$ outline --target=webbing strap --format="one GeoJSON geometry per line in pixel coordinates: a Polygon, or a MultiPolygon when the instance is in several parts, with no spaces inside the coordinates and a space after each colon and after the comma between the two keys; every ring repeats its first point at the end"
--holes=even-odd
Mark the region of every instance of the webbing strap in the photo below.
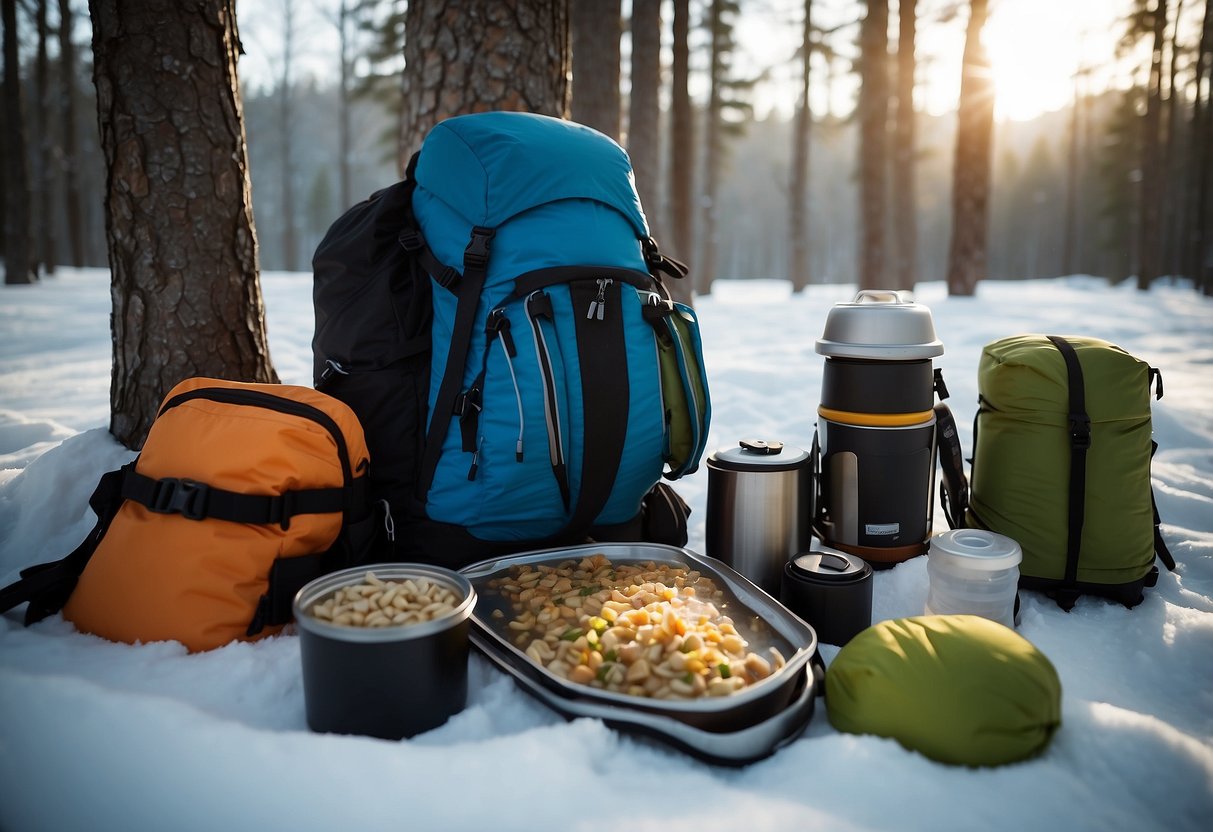
{"type": "Polygon", "coordinates": [[[957,529],[964,527],[965,521],[965,513],[968,503],[968,486],[963,467],[963,452],[954,418],[949,407],[941,402],[934,406],[937,437],[937,453],[942,475],[940,485],[940,500],[943,511],[950,528],[957,529]]]}
{"type": "Polygon", "coordinates": [[[463,274],[458,286],[458,299],[447,358],[432,414],[417,482],[417,496],[423,505],[433,479],[461,387],[475,324],[475,317],[486,276],[491,241],[495,233],[493,229],[477,226],[472,229],[470,242],[465,250],[463,274]]]}
{"type": "Polygon", "coordinates": [[[1070,586],[1077,584],[1077,573],[1085,514],[1086,470],[1086,454],[1091,445],[1091,432],[1090,419],[1085,406],[1085,389],[1082,369],[1076,352],[1071,344],[1059,336],[1046,336],[1060,352],[1065,363],[1067,373],[1069,405],[1070,471],[1068,494],[1068,520],[1067,553],[1064,584],[1070,586]]]}
{"type": "MultiPolygon", "coordinates": [[[[1151,501],[1154,547],[1157,557],[1162,561],[1169,571],[1174,571],[1176,567],[1175,561],[1161,534],[1160,526],[1161,521],[1153,488],[1151,486],[1151,501]]],[[[1157,451],[1158,443],[1151,440],[1151,460],[1157,451]]]]}
{"type": "Polygon", "coordinates": [[[21,571],[19,581],[0,590],[0,612],[4,612],[24,602],[29,602],[23,621],[28,626],[58,612],[66,603],[78,580],[107,530],[122,503],[121,486],[124,471],[133,469],[134,462],[122,468],[108,472],[102,476],[89,501],[89,505],[97,516],[97,523],[77,548],[60,560],[29,567],[21,571]]]}
{"type": "Polygon", "coordinates": [[[326,553],[313,553],[305,555],[275,558],[269,571],[267,592],[261,597],[246,632],[246,636],[254,636],[268,626],[282,625],[292,620],[293,614],[292,604],[294,597],[303,586],[328,571],[325,567],[326,553]]]}
{"type": "Polygon", "coordinates": [[[629,407],[629,384],[627,374],[627,356],[618,286],[614,284],[614,296],[609,300],[603,321],[575,313],[588,307],[597,297],[599,289],[592,281],[579,281],[569,284],[577,336],[584,414],[583,452],[580,483],[576,505],[566,526],[556,537],[582,533],[590,527],[604,507],[612,492],[626,441],[629,407]]]}
{"type": "MultiPolygon", "coordinates": [[[[139,503],[154,513],[179,514],[194,521],[212,518],[240,523],[263,524],[277,524],[286,530],[293,516],[303,514],[340,513],[357,503],[358,494],[347,492],[345,486],[287,491],[280,495],[255,495],[233,492],[188,479],[168,478],[157,479],[140,474],[131,467],[124,474],[121,487],[121,496],[139,503]]],[[[350,488],[359,489],[364,486],[365,476],[353,480],[350,488]]]]}

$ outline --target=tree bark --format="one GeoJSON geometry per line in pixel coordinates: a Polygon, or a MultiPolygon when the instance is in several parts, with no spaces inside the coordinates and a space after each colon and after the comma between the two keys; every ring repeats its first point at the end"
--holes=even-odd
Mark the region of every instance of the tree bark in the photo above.
{"type": "Polygon", "coordinates": [[[1196,68],[1196,89],[1192,120],[1190,153],[1191,189],[1189,220],[1189,269],[1197,285],[1205,295],[1213,294],[1213,259],[1208,248],[1213,239],[1213,232],[1210,228],[1210,202],[1213,198],[1213,125],[1213,0],[1206,0],[1196,68]]]}
{"type": "Polygon", "coordinates": [[[1080,123],[1080,97],[1076,76],[1074,93],[1072,97],[1068,139],[1069,151],[1065,197],[1065,209],[1062,262],[1060,271],[1062,275],[1074,274],[1077,257],[1078,213],[1078,192],[1082,161],[1080,123]]]}
{"type": "Polygon", "coordinates": [[[169,0],[90,0],[101,143],[107,164],[106,225],[114,304],[112,323],[114,348],[110,432],[127,447],[140,448],[165,393],[180,380],[196,375],[267,383],[278,380],[270,360],[258,270],[243,116],[236,67],[239,49],[234,0],[204,0],[186,5],[169,0]]]}
{"type": "Polygon", "coordinates": [[[351,100],[352,94],[351,83],[353,79],[350,35],[349,28],[352,18],[348,0],[340,0],[337,19],[337,26],[339,34],[340,63],[339,72],[339,187],[340,209],[343,211],[352,206],[351,171],[351,100]]]}
{"type": "Polygon", "coordinates": [[[281,186],[281,219],[283,226],[283,268],[290,272],[298,270],[296,224],[297,216],[295,191],[293,155],[294,145],[293,125],[294,121],[292,91],[295,29],[294,18],[294,0],[282,0],[283,23],[282,60],[278,94],[279,98],[278,124],[281,186]]]}
{"type": "MultiPolygon", "coordinates": [[[[671,105],[670,114],[668,215],[673,242],[673,256],[689,262],[694,248],[693,229],[694,193],[693,189],[695,153],[693,114],[689,92],[689,0],[673,0],[671,105]]],[[[693,278],[683,282],[689,284],[693,278]]]]}
{"type": "Polygon", "coordinates": [[[568,0],[504,0],[491,4],[465,4],[450,0],[409,3],[406,13],[405,70],[403,81],[403,119],[398,161],[402,171],[429,131],[440,121],[454,115],[495,110],[523,111],[568,118],[570,58],[568,0]]]}
{"type": "Polygon", "coordinates": [[[1156,0],[1153,18],[1152,52],[1147,93],[1147,107],[1143,122],[1141,201],[1139,235],[1139,263],[1137,272],[1137,289],[1147,290],[1159,274],[1161,263],[1160,224],[1163,166],[1160,154],[1162,56],[1167,16],[1167,0],[1156,0]]]}
{"type": "Polygon", "coordinates": [[[893,276],[898,289],[912,290],[916,284],[917,270],[916,143],[914,94],[916,63],[916,0],[899,0],[899,30],[897,60],[898,71],[892,181],[894,230],[896,249],[896,265],[893,276]]]}
{"type": "Polygon", "coordinates": [[[53,274],[56,267],[54,229],[52,160],[54,151],[51,127],[51,103],[47,41],[49,36],[47,20],[47,4],[44,0],[36,6],[37,50],[35,62],[35,86],[37,102],[34,108],[35,116],[33,134],[37,137],[38,145],[34,158],[36,165],[33,188],[35,199],[36,234],[35,261],[41,264],[46,274],[53,274]]]}
{"type": "Polygon", "coordinates": [[[802,51],[801,82],[793,125],[793,161],[790,194],[789,218],[790,226],[789,232],[790,242],[789,269],[793,291],[802,292],[810,282],[808,255],[810,230],[808,221],[809,209],[808,204],[810,148],[812,120],[810,101],[810,71],[812,51],[811,22],[812,0],[805,0],[802,37],[802,51]]]}
{"type": "MultiPolygon", "coordinates": [[[[633,0],[630,27],[632,44],[627,148],[635,174],[636,184],[650,227],[650,234],[655,237],[659,204],[659,106],[661,33],[660,0],[633,0]]],[[[576,108],[576,74],[573,101],[576,108]]]]}
{"type": "Polygon", "coordinates": [[[857,104],[860,134],[859,167],[860,191],[860,234],[858,258],[859,269],[858,280],[860,288],[882,288],[886,280],[885,230],[887,195],[888,66],[888,0],[866,0],[867,14],[861,23],[860,38],[862,81],[857,104]]]}
{"type": "Polygon", "coordinates": [[[716,238],[717,200],[723,144],[721,117],[724,79],[724,44],[722,0],[711,0],[709,10],[710,53],[709,66],[710,91],[706,117],[706,155],[704,167],[705,179],[702,204],[703,213],[700,267],[696,282],[698,293],[705,295],[710,294],[711,286],[714,281],[717,262],[717,242],[716,238]]]}
{"type": "Polygon", "coordinates": [[[82,267],[91,262],[84,224],[80,180],[80,153],[77,132],[76,103],[76,48],[72,39],[73,15],[70,0],[59,0],[60,20],[59,33],[62,92],[62,140],[65,183],[65,204],[71,261],[73,267],[82,267]]]}
{"type": "Polygon", "coordinates": [[[962,76],[958,115],[958,129],[953,171],[952,230],[947,272],[948,295],[969,296],[975,294],[977,283],[986,273],[991,151],[994,102],[989,58],[979,39],[987,17],[987,0],[970,0],[970,13],[962,62],[962,76]]]}
{"type": "Polygon", "coordinates": [[[1183,266],[1181,239],[1184,209],[1181,128],[1185,106],[1182,94],[1177,88],[1180,22],[1183,16],[1184,0],[1177,0],[1170,41],[1167,94],[1164,100],[1165,124],[1165,142],[1164,161],[1160,174],[1162,178],[1162,192],[1160,202],[1160,219],[1162,223],[1162,256],[1160,264],[1166,274],[1174,276],[1181,274],[1183,266]]]}
{"type": "Polygon", "coordinates": [[[2,131],[5,193],[4,231],[5,283],[11,285],[33,283],[36,279],[31,248],[29,207],[30,201],[29,173],[27,169],[24,113],[19,75],[18,36],[16,29],[16,0],[1,0],[0,7],[3,23],[3,49],[4,77],[2,93],[5,126],[2,131]]]}
{"type": "Polygon", "coordinates": [[[569,13],[572,39],[572,74],[571,115],[573,120],[593,128],[619,141],[621,124],[620,71],[621,0],[594,0],[590,2],[572,0],[569,13]]]}

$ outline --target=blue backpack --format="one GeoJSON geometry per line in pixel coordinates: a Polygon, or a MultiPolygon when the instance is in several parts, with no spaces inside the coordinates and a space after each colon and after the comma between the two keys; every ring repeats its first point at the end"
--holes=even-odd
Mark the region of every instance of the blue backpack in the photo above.
{"type": "Polygon", "coordinates": [[[626,153],[606,136],[580,125],[535,114],[496,112],[450,118],[433,128],[402,181],[354,207],[335,223],[314,256],[316,324],[314,343],[316,387],[349,403],[363,422],[375,467],[369,474],[372,491],[395,535],[393,555],[452,564],[511,550],[587,539],[640,539],[645,498],[667,502],[672,492],[653,494],[656,482],[695,471],[706,443],[710,406],[696,319],[691,308],[671,302],[662,279],[686,276],[685,266],[661,255],[648,230],[626,153]]]}

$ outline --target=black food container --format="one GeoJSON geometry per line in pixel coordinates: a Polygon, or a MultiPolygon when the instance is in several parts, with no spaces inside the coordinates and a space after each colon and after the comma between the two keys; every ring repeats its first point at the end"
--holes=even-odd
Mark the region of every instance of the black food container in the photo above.
{"type": "Polygon", "coordinates": [[[791,560],[785,567],[781,599],[786,606],[812,626],[823,643],[843,646],[857,634],[871,625],[873,591],[872,582],[873,568],[861,558],[828,547],[820,546],[791,560]]]}
{"type": "Polygon", "coordinates": [[[714,762],[743,761],[761,758],[802,730],[811,716],[815,682],[809,666],[817,651],[817,638],[811,627],[726,564],[679,547],[645,543],[615,543],[552,549],[480,562],[462,570],[478,594],[471,633],[472,643],[525,689],[560,712],[571,716],[598,715],[615,726],[650,735],[714,762]],[[510,576],[511,568],[578,560],[600,553],[613,563],[644,562],[682,566],[702,572],[724,591],[726,600],[721,609],[755,651],[775,646],[785,658],[785,665],[766,678],[731,695],[687,700],[657,700],[575,683],[552,673],[526,655],[508,636],[508,622],[514,613],[507,599],[489,585],[493,580],[510,576]]]}
{"type": "Polygon", "coordinates": [[[387,739],[410,737],[441,725],[466,706],[470,616],[476,603],[476,594],[464,576],[441,567],[419,564],[379,564],[372,568],[358,567],[331,573],[304,586],[294,599],[294,616],[299,629],[308,728],[318,732],[367,735],[387,739]],[[383,581],[427,580],[452,590],[458,599],[452,612],[426,622],[371,628],[339,625],[314,617],[309,610],[335,593],[339,588],[363,583],[368,571],[383,581]]]}

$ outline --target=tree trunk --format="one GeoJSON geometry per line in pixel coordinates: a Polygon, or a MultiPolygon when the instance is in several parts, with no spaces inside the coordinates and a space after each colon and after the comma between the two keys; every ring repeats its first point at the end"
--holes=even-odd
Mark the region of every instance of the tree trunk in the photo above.
{"type": "MultiPolygon", "coordinates": [[[[655,237],[659,204],[659,108],[661,35],[660,0],[633,0],[630,27],[632,44],[627,148],[635,174],[636,184],[650,227],[650,234],[655,237]]],[[[577,105],[577,87],[575,74],[573,104],[575,110],[577,105]]]]}
{"type": "Polygon", "coordinates": [[[860,134],[859,167],[860,191],[860,234],[858,258],[859,268],[858,280],[860,288],[882,288],[885,283],[885,234],[887,183],[888,73],[888,5],[887,0],[866,0],[867,14],[861,23],[860,38],[862,81],[857,104],[860,134]]]}
{"type": "Polygon", "coordinates": [[[948,295],[970,296],[975,294],[977,284],[986,272],[991,153],[994,102],[989,58],[980,40],[987,15],[987,0],[970,0],[970,13],[962,62],[962,76],[958,114],[958,129],[953,171],[952,220],[953,224],[947,271],[948,295]]]}
{"type": "Polygon", "coordinates": [[[1213,261],[1208,247],[1213,240],[1213,233],[1210,229],[1210,202],[1213,197],[1213,181],[1209,178],[1213,172],[1213,0],[1206,0],[1196,68],[1196,88],[1191,130],[1190,164],[1189,239],[1188,249],[1189,269],[1197,285],[1206,294],[1213,294],[1213,276],[1210,272],[1213,261]]]}
{"type": "Polygon", "coordinates": [[[1167,94],[1165,101],[1165,145],[1163,170],[1159,172],[1163,178],[1160,205],[1160,219],[1162,223],[1163,256],[1160,262],[1166,274],[1177,276],[1182,272],[1182,226],[1184,219],[1183,181],[1184,177],[1182,164],[1183,154],[1181,127],[1185,106],[1182,95],[1177,86],[1180,22],[1183,16],[1184,0],[1177,0],[1170,41],[1167,94]]]}
{"type": "Polygon", "coordinates": [[[338,11],[337,24],[339,35],[340,61],[339,90],[339,186],[340,210],[344,211],[352,205],[351,172],[351,105],[352,59],[350,53],[351,48],[349,27],[351,22],[351,13],[348,0],[341,0],[338,11]]]}
{"type": "MultiPolygon", "coordinates": [[[[673,240],[673,256],[689,262],[694,248],[693,229],[694,193],[693,188],[695,153],[693,113],[689,91],[689,0],[673,0],[672,73],[670,118],[668,216],[673,240]]],[[[683,283],[691,283],[696,270],[692,268],[692,278],[683,283]]]]}
{"type": "Polygon", "coordinates": [[[709,28],[711,39],[709,67],[710,92],[706,117],[706,157],[704,167],[705,180],[702,204],[703,209],[700,266],[697,282],[697,288],[700,294],[709,295],[715,278],[717,259],[716,225],[717,211],[716,203],[723,149],[721,116],[724,67],[722,21],[722,0],[711,0],[709,12],[709,28]]]}
{"type": "Polygon", "coordinates": [[[34,158],[36,166],[33,188],[35,199],[36,234],[35,261],[41,264],[46,274],[53,274],[56,266],[55,255],[53,196],[54,191],[52,174],[53,145],[50,114],[52,109],[50,97],[49,62],[47,51],[48,30],[47,19],[47,2],[37,2],[36,13],[37,39],[38,43],[35,64],[35,85],[37,101],[34,108],[35,116],[33,131],[39,144],[34,158]]]}
{"type": "Polygon", "coordinates": [[[1152,52],[1147,93],[1147,107],[1143,122],[1141,201],[1139,235],[1139,262],[1136,288],[1146,291],[1159,274],[1161,265],[1160,224],[1163,167],[1160,150],[1162,56],[1167,15],[1167,0],[1156,0],[1153,21],[1152,52]]]}
{"type": "Polygon", "coordinates": [[[802,292],[810,282],[808,257],[810,232],[808,218],[809,165],[812,118],[809,94],[810,88],[810,68],[812,52],[811,23],[812,0],[805,0],[802,39],[802,77],[794,119],[793,162],[790,193],[789,228],[790,243],[789,270],[793,291],[802,292]]]}
{"type": "Polygon", "coordinates": [[[257,245],[252,214],[244,124],[236,67],[239,49],[234,0],[202,0],[187,6],[171,0],[90,0],[101,143],[107,164],[106,223],[114,305],[112,320],[114,350],[111,392],[111,433],[129,448],[140,448],[165,393],[180,380],[194,375],[263,382],[277,381],[270,359],[257,266],[257,245]]]}
{"type": "Polygon", "coordinates": [[[76,121],[76,49],[72,39],[73,17],[70,0],[59,0],[60,20],[59,33],[62,92],[62,140],[65,183],[65,204],[71,261],[73,267],[83,267],[90,262],[82,208],[80,177],[80,155],[76,121]]]}
{"type": "Polygon", "coordinates": [[[892,181],[896,264],[893,277],[898,289],[912,290],[916,284],[917,271],[916,141],[914,92],[916,65],[916,0],[899,0],[899,31],[897,61],[898,71],[892,181]]]}
{"type": "Polygon", "coordinates": [[[283,0],[282,7],[283,14],[282,73],[280,78],[278,124],[280,160],[281,194],[281,220],[283,224],[283,268],[289,271],[297,271],[296,202],[294,190],[293,139],[293,106],[292,93],[293,75],[292,71],[295,30],[294,19],[294,0],[283,0]]]}
{"type": "Polygon", "coordinates": [[[5,192],[4,234],[5,284],[30,284],[36,279],[31,248],[29,207],[30,201],[29,174],[27,169],[24,115],[19,74],[18,38],[16,28],[16,0],[1,0],[0,5],[3,21],[3,53],[4,57],[3,110],[5,125],[2,131],[5,192]]]}
{"type": "Polygon", "coordinates": [[[1080,97],[1076,77],[1074,92],[1072,99],[1069,127],[1069,158],[1067,169],[1063,247],[1061,275],[1074,275],[1077,255],[1078,211],[1078,191],[1082,158],[1080,134],[1080,97]]]}
{"type": "Polygon", "coordinates": [[[620,73],[620,45],[621,27],[620,0],[595,0],[591,2],[572,0],[569,13],[572,42],[572,72],[571,117],[575,121],[593,128],[619,141],[621,122],[620,73]]]}
{"type": "Polygon", "coordinates": [[[398,160],[402,170],[434,125],[449,116],[493,110],[523,111],[564,118],[568,117],[570,60],[568,0],[504,0],[490,4],[465,4],[449,0],[409,3],[406,13],[405,70],[403,82],[404,113],[398,160]]]}

